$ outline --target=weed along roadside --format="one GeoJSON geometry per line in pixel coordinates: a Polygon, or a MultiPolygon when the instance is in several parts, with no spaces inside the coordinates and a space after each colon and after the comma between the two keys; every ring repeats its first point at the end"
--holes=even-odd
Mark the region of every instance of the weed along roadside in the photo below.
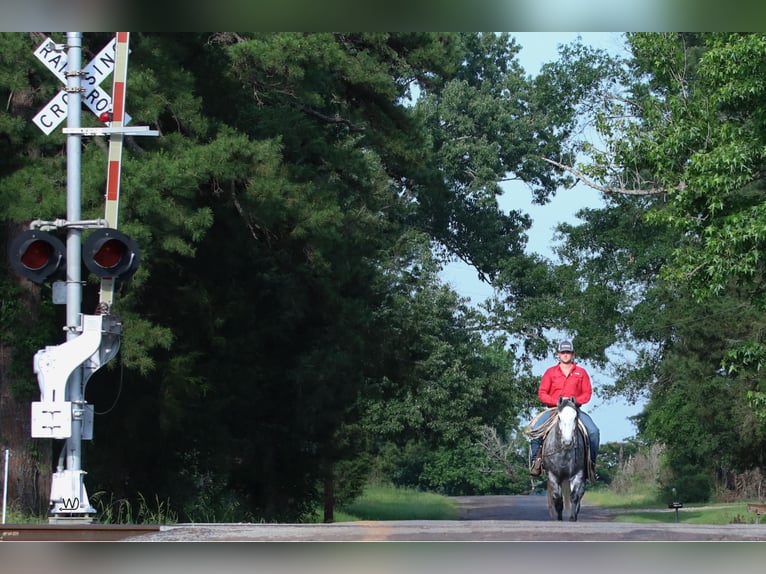
{"type": "Polygon", "coordinates": [[[458,505],[454,499],[441,495],[405,488],[396,488],[388,486],[379,485],[368,487],[363,494],[336,514],[336,522],[345,522],[359,520],[381,521],[386,520],[456,520],[460,517],[458,505]]]}

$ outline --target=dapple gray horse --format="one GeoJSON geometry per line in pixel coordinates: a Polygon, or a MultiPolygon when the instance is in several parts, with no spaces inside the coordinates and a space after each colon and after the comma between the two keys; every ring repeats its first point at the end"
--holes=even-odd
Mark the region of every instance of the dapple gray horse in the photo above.
{"type": "Polygon", "coordinates": [[[553,518],[555,510],[557,520],[561,520],[565,505],[571,521],[576,521],[579,513],[581,501],[585,491],[587,476],[587,461],[586,440],[579,426],[579,410],[575,403],[574,397],[570,398],[560,397],[557,407],[557,420],[548,433],[543,443],[543,463],[548,475],[547,489],[549,513],[553,518]]]}

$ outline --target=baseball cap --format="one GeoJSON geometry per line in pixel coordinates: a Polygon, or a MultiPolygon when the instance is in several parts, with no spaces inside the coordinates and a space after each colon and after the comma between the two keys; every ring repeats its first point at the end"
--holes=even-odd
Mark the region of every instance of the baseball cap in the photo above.
{"type": "Polygon", "coordinates": [[[557,349],[559,353],[562,352],[572,352],[574,351],[573,344],[569,341],[565,340],[560,342],[557,349]]]}

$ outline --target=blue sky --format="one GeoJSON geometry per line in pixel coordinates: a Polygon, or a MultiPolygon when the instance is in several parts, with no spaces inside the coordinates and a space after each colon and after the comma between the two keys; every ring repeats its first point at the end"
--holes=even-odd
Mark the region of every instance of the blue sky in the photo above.
{"type": "MultiPolygon", "coordinates": [[[[554,227],[560,222],[571,219],[578,210],[587,207],[597,207],[602,204],[601,193],[580,184],[571,189],[560,189],[549,203],[543,206],[533,205],[531,194],[524,184],[517,182],[506,185],[506,191],[499,201],[501,209],[518,209],[529,214],[534,222],[529,234],[528,251],[552,257],[551,247],[554,243],[554,227]]],[[[529,74],[536,74],[543,63],[557,59],[559,45],[568,43],[580,36],[586,44],[616,52],[622,49],[623,42],[622,33],[608,32],[525,32],[512,34],[522,47],[518,60],[529,74]]],[[[594,385],[594,397],[585,409],[592,417],[601,430],[601,442],[620,441],[635,435],[636,429],[628,417],[637,414],[642,410],[643,404],[631,405],[622,400],[615,399],[605,402],[599,395],[599,382],[612,382],[608,376],[583,362],[583,366],[589,371],[594,385]]],[[[442,274],[443,279],[462,295],[477,303],[491,295],[491,289],[477,279],[475,269],[459,261],[450,265],[442,274]]],[[[541,376],[544,369],[556,362],[552,351],[549,361],[540,363],[535,370],[541,376]]]]}

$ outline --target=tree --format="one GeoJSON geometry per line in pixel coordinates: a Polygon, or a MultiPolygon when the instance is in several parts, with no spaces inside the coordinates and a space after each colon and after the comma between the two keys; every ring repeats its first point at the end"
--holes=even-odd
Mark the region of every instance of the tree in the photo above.
{"type": "Polygon", "coordinates": [[[664,442],[675,474],[699,472],[698,494],[709,493],[712,481],[732,468],[745,469],[761,464],[750,455],[763,449],[763,428],[756,405],[764,384],[758,367],[762,360],[762,334],[761,205],[764,127],[757,100],[763,89],[759,79],[765,44],[762,34],[628,34],[631,55],[621,72],[613,74],[613,87],[593,121],[604,143],[599,150],[594,144],[583,146],[589,158],[576,167],[563,166],[609,196],[608,209],[582,213],[588,223],[584,227],[563,226],[568,240],[561,254],[573,259],[571,301],[587,301],[587,292],[596,294],[595,301],[620,317],[597,316],[599,322],[580,317],[574,324],[582,333],[598,333],[596,355],[616,342],[634,341],[638,362],[623,369],[616,388],[630,393],[643,392],[651,398],[638,428],[653,440],[664,442]],[[733,439],[745,430],[746,441],[733,439]]]}

